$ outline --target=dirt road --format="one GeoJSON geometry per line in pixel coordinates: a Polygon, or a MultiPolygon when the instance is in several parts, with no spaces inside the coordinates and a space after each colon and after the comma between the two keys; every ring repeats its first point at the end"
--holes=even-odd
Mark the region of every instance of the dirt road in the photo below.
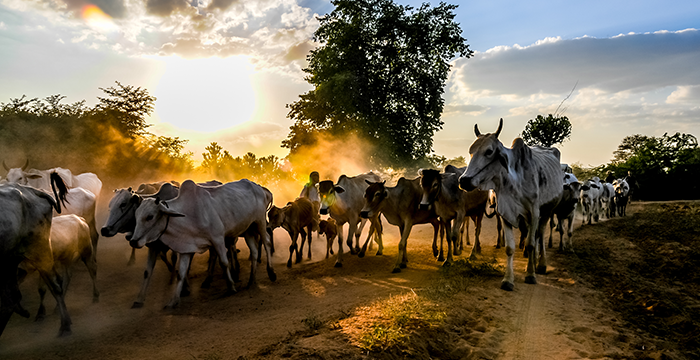
{"type": "MultiPolygon", "coordinates": [[[[169,311],[162,309],[172,295],[168,272],[162,263],[158,263],[143,309],[130,309],[141,284],[146,254],[144,249],[138,252],[137,265],[128,267],[127,262],[130,249],[123,237],[101,238],[98,247],[98,283],[101,294],[100,303],[92,304],[90,282],[85,267],[78,263],[66,301],[73,321],[73,336],[56,338],[59,325],[59,315],[50,315],[41,323],[13,315],[0,341],[0,359],[216,359],[255,358],[355,358],[396,357],[395,353],[368,353],[355,346],[351,335],[339,326],[337,320],[361,321],[356,310],[381,300],[426,288],[438,280],[440,266],[431,255],[432,227],[424,225],[415,226],[408,243],[409,265],[402,273],[392,274],[399,237],[397,227],[385,224],[384,256],[347,257],[342,268],[333,268],[334,258],[325,259],[325,238],[313,243],[313,261],[306,260],[290,269],[286,268],[288,237],[280,228],[275,233],[277,248],[274,259],[278,280],[273,283],[259,270],[258,288],[248,289],[241,283],[237,295],[224,297],[225,283],[221,275],[216,278],[210,289],[199,289],[206,269],[206,255],[196,255],[191,272],[192,294],[184,298],[179,308],[169,311]],[[309,331],[310,321],[323,323],[317,330],[309,331]]],[[[638,347],[635,335],[620,328],[618,319],[606,304],[604,296],[575,280],[558,265],[568,257],[551,251],[548,274],[539,276],[537,285],[524,284],[525,259],[516,254],[516,291],[508,292],[499,289],[500,278],[490,278],[473,284],[442,306],[448,317],[440,328],[416,330],[405,348],[417,349],[413,358],[527,359],[634,358],[638,347]]],[[[495,259],[504,264],[504,249],[495,249],[495,220],[486,220],[481,234],[483,250],[480,260],[495,259]]],[[[39,305],[34,279],[22,283],[23,305],[33,314],[39,305]]],[[[241,279],[247,279],[249,261],[242,261],[241,279]]],[[[244,247],[240,257],[245,260],[248,251],[244,247]]],[[[53,299],[47,299],[49,309],[54,305],[53,299]]]]}

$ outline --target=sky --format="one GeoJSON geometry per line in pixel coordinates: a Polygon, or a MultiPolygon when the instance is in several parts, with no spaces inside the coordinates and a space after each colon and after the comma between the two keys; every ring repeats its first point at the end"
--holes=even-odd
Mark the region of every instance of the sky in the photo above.
{"type": "MultiPolygon", "coordinates": [[[[292,125],[286,106],[313,88],[304,81],[307,53],[316,46],[311,37],[318,26],[317,17],[333,10],[329,0],[0,0],[0,103],[24,96],[41,99],[56,94],[66,95],[65,104],[84,100],[93,107],[105,89],[117,82],[146,89],[157,98],[149,132],[190,140],[186,146],[198,163],[207,145],[215,141],[235,157],[251,151],[259,156],[286,156],[289,150],[279,147],[292,125]]],[[[531,119],[557,111],[571,120],[572,137],[561,145],[562,162],[593,166],[609,162],[624,137],[636,134],[655,136],[680,132],[700,136],[700,1],[461,1],[446,1],[460,5],[454,12],[474,57],[454,59],[444,95],[443,129],[434,135],[434,153],[451,158],[468,155],[468,147],[474,140],[474,123],[483,132],[494,132],[501,117],[505,124],[499,139],[508,147],[531,119]]],[[[395,0],[399,4],[417,7],[425,1],[395,0]]]]}

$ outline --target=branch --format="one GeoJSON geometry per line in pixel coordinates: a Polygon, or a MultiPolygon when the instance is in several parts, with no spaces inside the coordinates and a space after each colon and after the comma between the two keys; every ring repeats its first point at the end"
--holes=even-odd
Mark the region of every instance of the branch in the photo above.
{"type": "MultiPolygon", "coordinates": [[[[572,89],[568,95],[564,98],[555,111],[554,115],[555,117],[559,117],[560,115],[558,114],[559,110],[564,102],[568,99],[569,99],[576,87],[578,83],[578,79],[577,81],[572,89]]],[[[565,111],[566,109],[562,110],[565,111]]]]}

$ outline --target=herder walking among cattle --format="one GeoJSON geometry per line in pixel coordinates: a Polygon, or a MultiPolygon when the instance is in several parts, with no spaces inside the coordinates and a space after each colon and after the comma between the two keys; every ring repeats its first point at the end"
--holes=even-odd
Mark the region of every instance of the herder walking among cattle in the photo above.
{"type": "Polygon", "coordinates": [[[545,274],[547,266],[545,248],[542,239],[546,225],[554,209],[561,199],[563,188],[559,151],[554,148],[528,147],[521,138],[516,138],[511,148],[506,148],[498,138],[504,124],[502,118],[495,133],[482,134],[476,124],[474,129],[477,138],[469,149],[471,159],[467,170],[459,179],[460,187],[468,191],[476,189],[486,190],[493,189],[498,200],[497,211],[504,221],[507,259],[505,275],[500,288],[510,291],[514,289],[514,280],[513,257],[515,253],[515,242],[512,227],[517,226],[520,218],[524,219],[527,227],[526,249],[528,253],[528,262],[525,283],[536,284],[536,273],[545,274]],[[539,259],[535,258],[539,248],[539,259]]]}

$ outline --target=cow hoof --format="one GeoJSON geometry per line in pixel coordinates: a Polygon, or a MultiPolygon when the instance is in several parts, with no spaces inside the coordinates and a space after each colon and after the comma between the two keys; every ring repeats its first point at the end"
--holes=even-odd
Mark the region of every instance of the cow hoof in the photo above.
{"type": "Polygon", "coordinates": [[[507,291],[513,291],[514,289],[514,285],[512,282],[506,281],[505,280],[501,282],[501,289],[507,291]]]}
{"type": "Polygon", "coordinates": [[[180,296],[182,297],[189,296],[190,294],[190,290],[183,287],[183,289],[181,291],[180,296]]]}
{"type": "Polygon", "coordinates": [[[443,262],[442,266],[445,267],[449,267],[453,264],[452,263],[451,261],[447,261],[443,262]]]}
{"type": "Polygon", "coordinates": [[[293,267],[292,266],[292,263],[291,258],[289,261],[288,259],[287,266],[289,268],[293,267]]]}
{"type": "Polygon", "coordinates": [[[141,308],[144,306],[144,303],[140,302],[134,302],[131,307],[132,309],[141,308]]]}
{"type": "Polygon", "coordinates": [[[547,267],[545,266],[538,266],[536,269],[536,274],[546,274],[547,272],[547,267]]]}
{"type": "Polygon", "coordinates": [[[403,269],[407,268],[407,264],[403,263],[402,263],[398,266],[403,269]]]}
{"type": "Polygon", "coordinates": [[[461,255],[462,251],[462,249],[459,249],[455,248],[453,252],[454,255],[461,255]]]}
{"type": "Polygon", "coordinates": [[[334,266],[334,267],[339,268],[343,266],[342,263],[338,262],[336,262],[334,266]]]}
{"type": "Polygon", "coordinates": [[[446,261],[445,260],[444,256],[443,255],[439,255],[441,256],[438,256],[437,261],[442,262],[446,261]]]}
{"type": "Polygon", "coordinates": [[[392,273],[400,273],[401,271],[400,267],[395,267],[392,271],[392,273]]]}
{"type": "Polygon", "coordinates": [[[365,254],[364,248],[363,250],[362,250],[358,253],[358,257],[360,258],[364,258],[365,254]]]}
{"type": "Polygon", "coordinates": [[[355,252],[359,253],[361,249],[359,248],[361,247],[355,247],[355,252]]]}
{"type": "Polygon", "coordinates": [[[268,278],[273,282],[275,282],[277,278],[276,274],[272,269],[268,269],[268,278]]]}
{"type": "Polygon", "coordinates": [[[379,251],[374,255],[377,256],[382,256],[383,255],[383,251],[379,251]]]}
{"type": "Polygon", "coordinates": [[[351,255],[357,255],[357,253],[354,249],[354,248],[351,247],[350,250],[351,255]]]}
{"type": "Polygon", "coordinates": [[[302,258],[298,257],[297,259],[296,257],[295,263],[298,264],[302,262],[302,258]]]}
{"type": "Polygon", "coordinates": [[[64,337],[72,335],[72,331],[69,326],[68,328],[61,328],[59,331],[58,337],[64,337]]]}
{"type": "Polygon", "coordinates": [[[99,303],[99,297],[93,297],[93,304],[98,303],[99,303]]]}
{"type": "Polygon", "coordinates": [[[211,287],[212,279],[209,277],[207,277],[203,283],[202,283],[200,287],[204,289],[207,289],[211,287]]]}
{"type": "Polygon", "coordinates": [[[476,261],[477,259],[477,258],[476,254],[472,253],[469,257],[469,260],[472,261],[476,261]]]}
{"type": "Polygon", "coordinates": [[[237,292],[238,291],[234,288],[230,289],[227,289],[227,290],[224,294],[225,297],[231,296],[236,294],[237,292]]]}
{"type": "Polygon", "coordinates": [[[433,249],[433,255],[434,257],[438,257],[438,251],[437,249],[433,249]]]}
{"type": "Polygon", "coordinates": [[[537,280],[535,276],[533,275],[529,275],[525,277],[525,283],[530,284],[537,284],[537,280]]]}

